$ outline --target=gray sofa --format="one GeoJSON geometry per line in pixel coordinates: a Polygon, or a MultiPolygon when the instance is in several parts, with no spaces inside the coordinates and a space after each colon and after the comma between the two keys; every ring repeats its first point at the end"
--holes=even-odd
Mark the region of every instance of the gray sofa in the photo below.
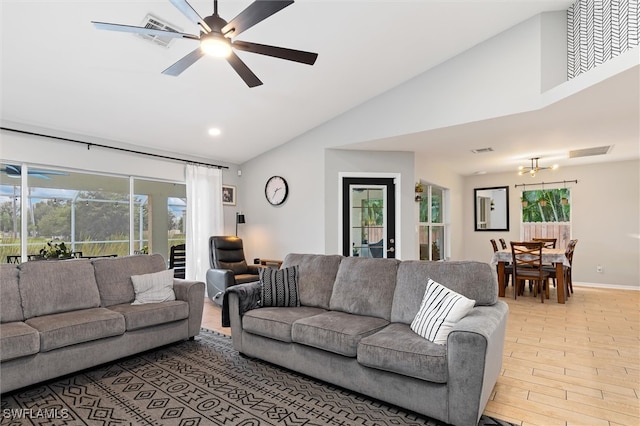
{"type": "Polygon", "coordinates": [[[332,255],[288,254],[281,268],[295,265],[299,266],[299,307],[261,307],[251,310],[246,301],[259,300],[260,283],[239,284],[228,291],[229,316],[234,348],[248,356],[262,359],[287,368],[454,425],[477,425],[501,370],[508,305],[499,299],[495,270],[488,264],[469,261],[449,262],[399,261],[392,259],[373,259],[332,255]],[[470,313],[455,325],[445,345],[432,343],[412,331],[410,325],[419,309],[429,278],[477,302],[470,313]]]}
{"type": "Polygon", "coordinates": [[[0,264],[0,391],[4,393],[43,381],[91,367],[163,345],[194,337],[200,331],[204,302],[204,282],[174,279],[173,288],[176,300],[163,302],[132,305],[135,297],[131,276],[148,274],[166,270],[166,262],[160,254],[112,258],[82,259],[51,261],[31,261],[18,265],[0,264]]]}

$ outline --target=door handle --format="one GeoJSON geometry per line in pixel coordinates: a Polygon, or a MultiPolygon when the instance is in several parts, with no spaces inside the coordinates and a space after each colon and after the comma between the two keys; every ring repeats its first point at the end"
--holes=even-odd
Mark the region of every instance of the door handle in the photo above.
{"type": "Polygon", "coordinates": [[[389,252],[393,252],[391,253],[395,252],[395,248],[393,247],[390,248],[386,251],[389,252]]]}

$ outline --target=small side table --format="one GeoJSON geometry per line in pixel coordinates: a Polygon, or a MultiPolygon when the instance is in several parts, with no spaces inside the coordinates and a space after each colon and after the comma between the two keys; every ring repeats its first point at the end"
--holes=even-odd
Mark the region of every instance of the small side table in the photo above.
{"type": "Polygon", "coordinates": [[[262,266],[268,267],[276,269],[279,269],[281,265],[283,262],[282,260],[266,259],[259,259],[259,264],[262,266]]]}

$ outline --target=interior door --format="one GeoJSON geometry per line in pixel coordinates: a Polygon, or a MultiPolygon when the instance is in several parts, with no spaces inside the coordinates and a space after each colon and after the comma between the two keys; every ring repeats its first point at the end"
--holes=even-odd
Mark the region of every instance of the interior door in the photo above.
{"type": "Polygon", "coordinates": [[[395,184],[393,178],[366,178],[351,177],[342,179],[342,253],[346,256],[354,256],[378,258],[395,258],[396,247],[395,228],[395,184]]]}

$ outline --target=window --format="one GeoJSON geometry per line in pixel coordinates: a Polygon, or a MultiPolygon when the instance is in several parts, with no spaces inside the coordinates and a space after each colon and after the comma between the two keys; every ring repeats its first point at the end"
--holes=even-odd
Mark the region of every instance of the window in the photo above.
{"type": "Polygon", "coordinates": [[[560,188],[558,189],[524,190],[521,196],[521,217],[522,221],[521,230],[521,237],[523,241],[529,241],[533,238],[557,238],[556,247],[561,248],[566,247],[571,237],[571,213],[570,192],[570,188],[560,188]]]}
{"type": "MultiPolygon", "coordinates": [[[[154,234],[160,240],[156,251],[166,256],[165,247],[170,238],[178,243],[184,242],[185,185],[117,176],[102,175],[42,167],[28,166],[25,216],[27,231],[24,239],[27,255],[36,257],[48,241],[62,241],[79,257],[90,257],[114,255],[120,256],[129,255],[132,245],[134,252],[151,252],[154,234]],[[134,183],[134,196],[130,198],[129,189],[132,179],[134,183]]],[[[21,178],[22,166],[0,163],[0,262],[21,261],[23,239],[21,234],[22,208],[21,178]]]]}
{"type": "Polygon", "coordinates": [[[422,192],[419,208],[419,233],[420,255],[420,260],[443,260],[447,258],[449,250],[447,245],[448,237],[448,230],[449,226],[446,222],[446,205],[448,202],[448,191],[439,187],[427,184],[423,184],[423,194],[422,192]]]}

